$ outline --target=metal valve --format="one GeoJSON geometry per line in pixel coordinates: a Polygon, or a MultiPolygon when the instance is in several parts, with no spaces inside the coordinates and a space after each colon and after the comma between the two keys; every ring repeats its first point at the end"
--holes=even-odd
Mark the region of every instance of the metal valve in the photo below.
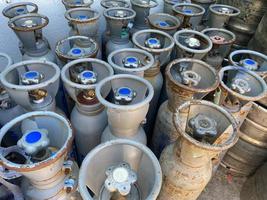
{"type": "Polygon", "coordinates": [[[217,135],[217,122],[213,119],[203,114],[198,114],[198,115],[194,117],[189,120],[189,126],[192,130],[193,136],[196,140],[201,141],[204,139],[213,138],[217,135]]]}
{"type": "Polygon", "coordinates": [[[185,38],[185,43],[186,43],[188,47],[197,49],[198,48],[200,47],[200,42],[197,38],[191,37],[186,39],[185,38]]]}
{"type": "Polygon", "coordinates": [[[114,93],[115,93],[115,99],[117,103],[121,105],[130,103],[136,96],[136,92],[131,89],[132,88],[125,87],[121,87],[117,89],[116,89],[114,93]]]}
{"type": "Polygon", "coordinates": [[[68,193],[72,192],[75,186],[76,180],[72,178],[68,178],[70,179],[66,179],[64,183],[64,190],[68,193]]]}
{"type": "Polygon", "coordinates": [[[122,163],[117,166],[113,166],[108,168],[106,172],[107,178],[105,181],[105,187],[108,191],[112,193],[115,192],[119,192],[120,195],[125,196],[129,194],[131,190],[131,186],[137,181],[137,176],[135,172],[130,168],[129,164],[125,163],[122,163]]]}
{"type": "Polygon", "coordinates": [[[21,25],[22,27],[31,28],[36,27],[38,24],[32,20],[28,20],[24,21],[21,25]]]}
{"type": "Polygon", "coordinates": [[[79,15],[79,17],[78,15],[76,19],[81,20],[88,20],[90,18],[88,16],[84,15],[79,15]]]}
{"type": "Polygon", "coordinates": [[[97,79],[97,74],[95,72],[88,70],[86,70],[84,71],[79,74],[78,75],[77,77],[80,84],[82,84],[87,85],[96,83],[97,79]]]}
{"type": "Polygon", "coordinates": [[[21,75],[21,81],[23,85],[30,85],[39,84],[40,82],[44,77],[42,74],[36,71],[29,71],[21,75]]]}
{"type": "Polygon", "coordinates": [[[63,166],[63,170],[65,174],[70,174],[72,170],[73,164],[74,164],[73,161],[69,160],[65,160],[67,161],[64,161],[63,166]]]}
{"type": "Polygon", "coordinates": [[[225,14],[229,14],[233,13],[233,10],[229,8],[225,7],[220,7],[218,10],[218,12],[225,14]]]}
{"type": "Polygon", "coordinates": [[[123,62],[125,68],[137,68],[141,65],[141,61],[136,57],[130,56],[132,57],[128,57],[124,58],[122,62],[123,62]]]}
{"type": "Polygon", "coordinates": [[[127,13],[122,10],[117,10],[119,11],[115,12],[114,16],[120,18],[122,18],[127,17],[127,13]]]}
{"type": "Polygon", "coordinates": [[[243,59],[245,60],[241,60],[240,63],[242,66],[249,70],[250,70],[254,71],[258,69],[258,64],[255,60],[249,59],[243,59]]]}
{"type": "Polygon", "coordinates": [[[183,13],[186,14],[192,14],[194,12],[192,10],[187,8],[188,9],[183,9],[183,13]]]}
{"type": "Polygon", "coordinates": [[[153,49],[157,49],[161,48],[161,44],[159,40],[156,38],[150,38],[146,40],[145,43],[146,46],[153,49]]]}
{"type": "Polygon", "coordinates": [[[231,88],[235,91],[241,94],[244,94],[251,91],[251,88],[249,84],[246,80],[242,79],[237,78],[239,79],[234,79],[231,85],[231,88]]]}
{"type": "Polygon", "coordinates": [[[41,150],[45,148],[49,145],[50,141],[48,137],[48,131],[45,129],[39,129],[35,130],[30,130],[23,134],[23,135],[19,141],[18,140],[17,145],[23,149],[29,155],[34,155],[40,151],[41,150]]]}
{"type": "Polygon", "coordinates": [[[200,83],[201,78],[202,77],[195,72],[190,70],[187,71],[185,71],[181,72],[182,80],[183,84],[191,86],[194,86],[198,85],[199,81],[200,83]]]}
{"type": "Polygon", "coordinates": [[[170,27],[170,24],[165,21],[160,21],[160,20],[155,23],[155,24],[161,27],[170,27]]]}
{"type": "Polygon", "coordinates": [[[218,44],[223,44],[225,42],[225,38],[221,36],[217,35],[213,35],[215,36],[211,36],[210,39],[211,39],[213,43],[218,44]]]}

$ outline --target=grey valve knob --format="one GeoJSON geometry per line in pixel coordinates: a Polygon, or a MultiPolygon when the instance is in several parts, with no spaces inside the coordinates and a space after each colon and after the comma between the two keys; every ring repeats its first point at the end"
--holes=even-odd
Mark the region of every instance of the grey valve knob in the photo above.
{"type": "Polygon", "coordinates": [[[123,59],[123,63],[125,68],[137,68],[141,65],[141,61],[137,58],[132,56],[128,56],[130,57],[125,57],[127,58],[123,59]]]}
{"type": "Polygon", "coordinates": [[[92,84],[96,83],[97,79],[97,75],[96,73],[92,71],[87,70],[85,71],[84,71],[79,74],[78,75],[78,80],[80,83],[85,85],[92,84]]]}
{"type": "Polygon", "coordinates": [[[38,129],[34,130],[30,130],[23,134],[23,135],[19,141],[18,140],[17,145],[21,148],[29,155],[33,155],[37,153],[49,145],[50,141],[48,137],[48,131],[45,129],[38,129]]]}
{"type": "Polygon", "coordinates": [[[133,185],[137,180],[137,176],[136,174],[130,167],[127,163],[122,163],[117,166],[113,166],[108,168],[106,172],[107,178],[105,181],[105,188],[110,192],[118,192],[123,196],[125,196],[129,194],[131,190],[131,185],[133,185]]]}
{"type": "Polygon", "coordinates": [[[197,38],[191,37],[186,39],[185,38],[185,43],[186,43],[188,47],[193,48],[199,48],[200,46],[200,42],[197,38]]]}
{"type": "Polygon", "coordinates": [[[159,40],[156,38],[150,38],[146,40],[145,43],[146,46],[152,49],[157,49],[161,48],[161,44],[159,40]]]}
{"type": "Polygon", "coordinates": [[[217,122],[213,119],[210,118],[203,114],[199,114],[193,118],[192,117],[189,121],[189,126],[193,131],[193,137],[196,139],[201,141],[203,138],[210,137],[214,138],[217,134],[217,122]]]}
{"type": "Polygon", "coordinates": [[[21,75],[21,80],[22,84],[26,85],[30,85],[39,84],[40,82],[44,77],[43,75],[36,71],[29,71],[21,75]]]}
{"type": "Polygon", "coordinates": [[[25,21],[23,21],[25,22],[20,25],[23,27],[30,28],[38,26],[37,25],[37,23],[30,19],[25,21]]]}
{"type": "Polygon", "coordinates": [[[132,101],[136,95],[136,94],[137,93],[130,88],[126,87],[121,87],[115,90],[115,98],[116,102],[122,105],[125,104],[132,102],[132,101]]]}
{"type": "Polygon", "coordinates": [[[251,91],[251,88],[249,84],[246,80],[242,79],[234,79],[231,85],[231,88],[235,91],[241,94],[244,94],[251,91]]]}
{"type": "Polygon", "coordinates": [[[118,10],[114,15],[115,17],[122,18],[127,17],[126,11],[125,13],[123,10],[118,10]]]}
{"type": "Polygon", "coordinates": [[[258,64],[255,60],[249,59],[243,59],[245,60],[241,60],[240,63],[242,66],[249,70],[250,70],[254,71],[258,69],[258,64]]]}
{"type": "Polygon", "coordinates": [[[187,71],[185,71],[181,72],[182,80],[182,82],[186,85],[194,86],[198,85],[199,81],[200,83],[201,78],[202,77],[195,72],[190,70],[187,71]]]}

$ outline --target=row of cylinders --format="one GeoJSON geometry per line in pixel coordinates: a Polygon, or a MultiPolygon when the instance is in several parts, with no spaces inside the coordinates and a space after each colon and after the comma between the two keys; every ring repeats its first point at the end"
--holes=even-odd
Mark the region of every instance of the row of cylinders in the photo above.
{"type": "MultiPolygon", "coordinates": [[[[71,117],[72,125],[76,132],[80,128],[84,130],[81,124],[88,126],[86,133],[100,123],[94,122],[88,124],[88,118],[82,123],[83,116],[93,112],[94,116],[105,113],[103,105],[107,107],[108,121],[109,125],[102,136],[103,141],[109,140],[127,133],[129,139],[133,139],[133,135],[137,136],[136,140],[142,143],[146,143],[145,134],[140,125],[145,122],[145,118],[148,108],[148,103],[152,100],[153,94],[153,86],[143,79],[128,75],[120,75],[108,77],[112,74],[112,68],[105,63],[99,60],[90,60],[86,59],[73,61],[63,67],[61,72],[63,83],[70,97],[76,101],[76,107],[73,109],[71,117]],[[73,122],[74,118],[78,121],[73,122]],[[133,109],[133,113],[129,112],[133,109]]],[[[2,73],[4,88],[16,103],[23,106],[27,110],[40,110],[38,105],[42,105],[44,110],[56,110],[52,109],[47,109],[47,105],[50,105],[56,95],[56,89],[59,84],[58,77],[56,84],[49,80],[52,75],[59,76],[59,69],[54,69],[48,70],[49,66],[53,66],[53,64],[48,62],[38,62],[34,61],[16,64],[14,68],[10,67],[7,73],[2,73]],[[24,93],[19,89],[21,95],[17,95],[17,90],[13,85],[18,83],[29,86],[24,93]],[[37,66],[39,64],[46,68],[40,73],[37,66]],[[5,83],[10,81],[12,84],[8,86],[13,86],[8,90],[5,83]],[[45,86],[37,87],[40,82],[46,82],[45,86]],[[25,106],[24,100],[25,96],[29,99],[25,106]],[[11,73],[16,68],[22,68],[17,72],[11,73]],[[4,76],[9,76],[6,80],[4,76]],[[37,109],[33,107],[37,105],[37,109]]],[[[184,101],[194,98],[203,98],[208,93],[215,90],[219,83],[219,78],[215,70],[205,63],[199,60],[191,59],[174,60],[167,68],[166,72],[167,76],[166,81],[169,102],[173,101],[175,104],[169,103],[175,109],[184,101]],[[194,88],[190,95],[182,94],[184,90],[188,92],[189,88],[194,88]],[[208,77],[209,82],[201,77],[208,77]],[[180,88],[180,84],[185,86],[180,88]]],[[[124,49],[120,51],[113,52],[108,60],[116,73],[131,73],[125,69],[140,67],[140,63],[143,63],[142,70],[133,70],[134,74],[144,74],[144,70],[151,68],[156,63],[167,63],[166,56],[170,54],[171,50],[174,45],[173,39],[162,32],[151,30],[146,31],[141,31],[136,36],[136,41],[132,39],[136,46],[152,53],[154,56],[144,51],[124,49]],[[160,41],[165,41],[164,51],[151,50],[150,49],[158,49],[157,46],[162,47],[160,41]],[[162,35],[163,39],[155,36],[157,34],[162,35]],[[125,52],[129,52],[130,56],[125,55],[125,52]],[[166,61],[162,62],[161,58],[166,61]]],[[[261,99],[265,94],[266,87],[261,79],[257,75],[239,67],[227,67],[220,71],[221,85],[221,90],[238,96],[243,101],[261,99]],[[255,88],[251,89],[251,82],[255,88]],[[223,84],[226,78],[228,83],[223,84]]],[[[202,115],[208,113],[204,107],[199,114],[194,114],[195,117],[188,122],[187,133],[193,133],[188,138],[193,138],[199,142],[216,144],[216,141],[226,128],[232,124],[232,131],[228,139],[231,141],[227,149],[236,141],[235,131],[235,123],[228,118],[228,124],[222,119],[218,120],[214,115],[210,116],[202,115]],[[227,124],[221,125],[224,121],[227,124]]],[[[207,38],[209,44],[206,52],[194,50],[205,46],[199,43],[204,40],[198,40],[191,35],[194,34],[199,35],[199,32],[193,31],[181,31],[175,35],[183,34],[178,38],[188,46],[194,49],[181,55],[201,59],[211,48],[213,40],[207,38]]],[[[251,59],[242,59],[238,62],[232,61],[232,65],[241,65],[246,68],[261,71],[263,64],[257,59],[258,63],[251,59]]],[[[83,135],[80,139],[75,138],[80,156],[80,161],[88,152],[89,143],[83,135]],[[87,149],[84,155],[81,152],[85,145],[87,149]],[[80,141],[86,145],[79,144],[80,141]]],[[[197,162],[194,160],[190,160],[190,155],[184,153],[185,159],[191,165],[197,162]]],[[[88,44],[81,39],[89,40],[87,38],[78,38],[78,42],[72,42],[75,44],[88,44]]],[[[18,142],[19,146],[25,148],[29,145],[26,140],[26,144],[22,142],[18,142]]],[[[171,189],[168,182],[168,187],[163,186],[163,196],[165,196],[164,191],[170,193],[167,188],[171,189]]],[[[217,152],[208,158],[204,156],[203,160],[209,162],[217,152]]],[[[188,149],[190,145],[185,141],[181,148],[188,149]]],[[[81,53],[76,47],[71,53],[81,53]]],[[[255,52],[241,52],[241,54],[255,54],[255,52]]],[[[102,124],[107,116],[100,117],[102,124]]],[[[220,105],[226,99],[219,98],[220,105]]],[[[130,173],[129,167],[126,163],[125,168],[130,173]]],[[[161,151],[165,145],[159,144],[161,151]]],[[[264,55],[260,55],[259,59],[265,58],[264,55]]],[[[201,103],[205,104],[205,102],[197,102],[198,107],[201,103]]],[[[121,190],[120,193],[125,195],[125,191],[121,190]]],[[[202,156],[206,151],[198,153],[202,156]]],[[[159,141],[169,141],[164,138],[159,141]]],[[[36,147],[35,152],[41,150],[36,147]]],[[[177,133],[175,136],[174,140],[177,140],[177,133]]],[[[91,189],[94,191],[99,191],[99,189],[91,189]]],[[[159,66],[156,73],[159,74],[159,66]]],[[[218,151],[226,150],[219,148],[218,151]]],[[[170,153],[172,157],[172,150],[169,150],[170,153]]],[[[120,168],[125,165],[119,164],[120,168]]],[[[32,149],[28,150],[29,155],[32,149]]],[[[214,110],[219,110],[216,106],[214,110]]],[[[206,176],[208,181],[210,176],[206,176]]],[[[160,197],[159,198],[166,199],[166,197],[160,197]]],[[[71,103],[66,102],[68,106],[71,103]]],[[[104,126],[106,128],[107,121],[104,126]]],[[[113,174],[117,170],[113,170],[113,174]]],[[[126,172],[122,170],[120,173],[126,172]]],[[[92,180],[92,176],[88,179],[92,180]]]]}

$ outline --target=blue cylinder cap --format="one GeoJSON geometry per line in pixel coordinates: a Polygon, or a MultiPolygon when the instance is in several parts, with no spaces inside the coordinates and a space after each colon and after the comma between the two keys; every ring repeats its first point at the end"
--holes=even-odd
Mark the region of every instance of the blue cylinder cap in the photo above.
{"type": "Polygon", "coordinates": [[[33,131],[29,133],[28,133],[26,137],[25,138],[25,139],[27,143],[32,143],[30,144],[38,142],[41,138],[42,136],[40,132],[38,131],[33,131]]]}
{"type": "Polygon", "coordinates": [[[21,13],[25,11],[25,9],[23,8],[18,8],[16,11],[16,12],[21,13]]]}
{"type": "Polygon", "coordinates": [[[153,44],[158,44],[159,41],[155,38],[149,38],[148,41],[148,43],[153,44]]]}
{"type": "Polygon", "coordinates": [[[88,16],[84,15],[79,15],[78,18],[80,20],[84,20],[89,19],[88,16]]]}
{"type": "Polygon", "coordinates": [[[39,72],[35,71],[30,71],[28,72],[27,72],[24,74],[25,78],[30,79],[38,78],[39,76],[39,72]]]}
{"type": "Polygon", "coordinates": [[[118,92],[120,95],[130,95],[132,91],[130,90],[132,89],[125,87],[123,87],[119,89],[118,92]]]}
{"type": "Polygon", "coordinates": [[[74,48],[74,50],[73,48],[71,52],[76,55],[78,55],[82,53],[82,50],[78,48],[74,48]]]}
{"type": "Polygon", "coordinates": [[[134,57],[128,57],[126,61],[130,63],[136,63],[137,61],[138,60],[134,57]]]}
{"type": "Polygon", "coordinates": [[[86,71],[82,73],[82,77],[85,78],[90,79],[88,78],[92,78],[94,76],[94,72],[90,71],[86,71]]]}
{"type": "Polygon", "coordinates": [[[159,24],[161,27],[165,27],[169,25],[168,23],[164,21],[160,21],[159,24]]]}
{"type": "Polygon", "coordinates": [[[183,13],[189,14],[192,14],[194,12],[190,9],[185,9],[184,8],[183,13]]]}
{"type": "Polygon", "coordinates": [[[250,59],[245,59],[244,62],[245,64],[250,65],[255,65],[256,63],[254,60],[250,59]]]}

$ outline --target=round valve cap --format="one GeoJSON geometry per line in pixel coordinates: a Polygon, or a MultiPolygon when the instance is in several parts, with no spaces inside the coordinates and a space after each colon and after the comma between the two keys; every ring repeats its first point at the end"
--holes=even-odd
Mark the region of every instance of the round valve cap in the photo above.
{"type": "Polygon", "coordinates": [[[82,72],[78,75],[78,79],[81,84],[86,84],[84,85],[93,84],[97,81],[97,74],[95,72],[87,70],[86,70],[82,72]]]}
{"type": "Polygon", "coordinates": [[[199,48],[200,46],[200,42],[197,38],[191,37],[192,38],[187,38],[185,41],[185,43],[189,46],[187,47],[194,48],[199,48]]]}
{"type": "Polygon", "coordinates": [[[24,21],[24,23],[20,26],[30,28],[37,26],[37,24],[32,20],[28,20],[24,21]]]}
{"type": "Polygon", "coordinates": [[[235,91],[241,94],[244,94],[251,91],[251,88],[249,84],[246,80],[242,79],[238,79],[240,78],[236,79],[235,79],[232,81],[231,88],[235,91]]]}
{"type": "Polygon", "coordinates": [[[192,14],[194,12],[190,9],[185,9],[184,8],[183,13],[188,14],[192,14]]]}
{"type": "Polygon", "coordinates": [[[115,90],[115,100],[120,103],[128,102],[126,103],[128,103],[132,101],[136,95],[135,90],[134,92],[131,88],[125,87],[121,87],[115,90]]]}
{"type": "Polygon", "coordinates": [[[131,57],[125,57],[127,58],[123,59],[124,67],[127,68],[138,68],[140,64],[140,60],[138,58],[130,56],[131,57]]]}
{"type": "Polygon", "coordinates": [[[258,68],[258,64],[255,60],[251,59],[245,59],[240,61],[241,65],[247,69],[252,70],[257,70],[258,68]]]}
{"type": "Polygon", "coordinates": [[[127,14],[122,10],[118,10],[114,15],[115,17],[122,18],[127,17],[127,14]]]}
{"type": "Polygon", "coordinates": [[[228,14],[233,13],[233,10],[226,7],[221,7],[218,11],[224,14],[228,14]]]}
{"type": "Polygon", "coordinates": [[[28,71],[21,75],[21,81],[24,85],[39,84],[41,80],[43,77],[43,75],[36,71],[28,71]]]}
{"type": "Polygon", "coordinates": [[[27,11],[23,8],[19,8],[17,9],[16,10],[17,15],[18,14],[22,14],[27,13],[24,11],[27,11]]]}
{"type": "Polygon", "coordinates": [[[155,49],[159,49],[161,46],[160,41],[156,38],[150,38],[146,40],[145,45],[150,48],[155,49]]]}
{"type": "Polygon", "coordinates": [[[200,83],[201,77],[201,76],[195,72],[190,70],[186,71],[181,72],[182,80],[185,85],[191,85],[195,86],[198,85],[199,81],[200,83]]]}
{"type": "Polygon", "coordinates": [[[17,145],[21,148],[29,155],[33,155],[37,153],[41,150],[48,146],[50,141],[47,135],[48,134],[47,130],[43,129],[40,129],[36,130],[32,130],[28,131],[24,134],[20,140],[18,140],[17,145]]]}
{"type": "Polygon", "coordinates": [[[84,55],[84,50],[80,48],[73,48],[67,53],[70,55],[74,57],[79,57],[84,55]]]}
{"type": "Polygon", "coordinates": [[[161,27],[169,27],[170,25],[165,21],[157,21],[156,24],[161,27]]]}
{"type": "Polygon", "coordinates": [[[85,20],[89,19],[89,17],[85,15],[80,15],[76,18],[79,20],[85,20]]]}

